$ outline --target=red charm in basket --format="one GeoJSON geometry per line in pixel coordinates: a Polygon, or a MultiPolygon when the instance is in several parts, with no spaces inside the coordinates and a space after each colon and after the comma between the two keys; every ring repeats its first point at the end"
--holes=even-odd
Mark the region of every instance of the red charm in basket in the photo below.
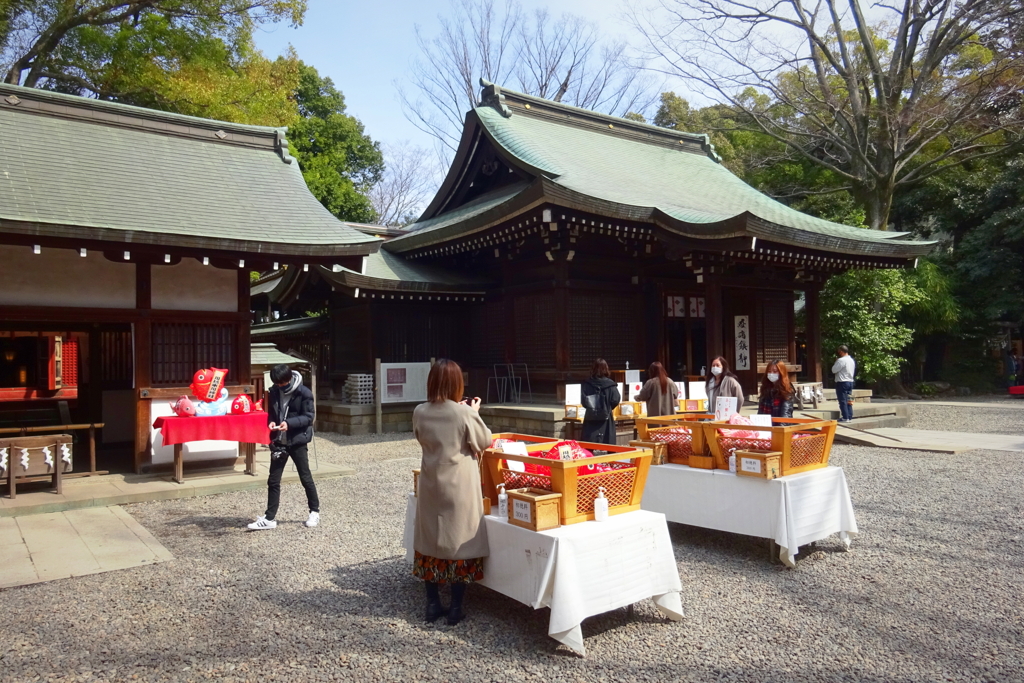
{"type": "MultiPolygon", "coordinates": [[[[754,430],[732,430],[720,429],[719,432],[724,436],[734,438],[745,438],[754,439],[763,438],[765,433],[754,430]]],[[[728,424],[753,426],[752,421],[747,417],[736,413],[731,416],[728,420],[728,424]]]]}
{"type": "Polygon", "coordinates": [[[583,447],[576,441],[569,440],[558,442],[546,455],[542,456],[550,459],[567,461],[594,457],[593,453],[583,447]]]}

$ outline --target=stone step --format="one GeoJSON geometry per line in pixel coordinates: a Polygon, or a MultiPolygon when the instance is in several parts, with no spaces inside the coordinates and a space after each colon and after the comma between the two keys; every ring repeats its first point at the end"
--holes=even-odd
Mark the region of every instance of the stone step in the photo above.
{"type": "MultiPolygon", "coordinates": [[[[861,403],[855,402],[853,406],[854,419],[894,416],[904,420],[903,427],[910,414],[910,406],[905,404],[885,403],[861,403]]],[[[808,414],[825,419],[838,419],[841,415],[838,402],[830,401],[820,405],[817,409],[810,407],[803,410],[794,407],[794,416],[801,416],[808,414]]]]}

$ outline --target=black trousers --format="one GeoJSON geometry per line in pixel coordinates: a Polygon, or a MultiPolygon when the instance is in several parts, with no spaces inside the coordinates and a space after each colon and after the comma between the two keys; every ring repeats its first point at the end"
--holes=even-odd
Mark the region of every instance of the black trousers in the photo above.
{"type": "Polygon", "coordinates": [[[280,492],[282,475],[289,456],[294,463],[299,474],[300,481],[305,490],[309,509],[311,511],[319,512],[319,503],[317,491],[310,470],[308,460],[308,444],[303,444],[287,446],[286,452],[276,458],[271,458],[268,482],[268,505],[265,515],[268,520],[274,520],[279,506],[280,492]]]}

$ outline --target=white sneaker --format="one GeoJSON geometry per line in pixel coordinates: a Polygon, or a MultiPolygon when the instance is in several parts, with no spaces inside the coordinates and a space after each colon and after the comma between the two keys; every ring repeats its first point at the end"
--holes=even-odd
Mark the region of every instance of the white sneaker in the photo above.
{"type": "Polygon", "coordinates": [[[308,519],[305,523],[305,526],[310,527],[314,527],[318,526],[320,519],[320,512],[311,511],[308,519]]]}
{"type": "Polygon", "coordinates": [[[277,524],[276,520],[269,520],[264,516],[259,516],[255,522],[248,524],[248,529],[253,530],[259,530],[272,529],[276,528],[277,524]]]}

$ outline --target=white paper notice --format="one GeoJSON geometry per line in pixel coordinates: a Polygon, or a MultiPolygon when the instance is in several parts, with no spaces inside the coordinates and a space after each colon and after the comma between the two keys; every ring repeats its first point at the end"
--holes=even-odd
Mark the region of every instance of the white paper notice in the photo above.
{"type": "Polygon", "coordinates": [[[639,394],[643,387],[642,383],[638,381],[632,382],[629,386],[629,394],[628,401],[636,401],[639,394]]]}
{"type": "Polygon", "coordinates": [[[772,427],[772,415],[767,415],[758,414],[749,416],[751,421],[753,425],[759,426],[772,427]]]}
{"type": "Polygon", "coordinates": [[[691,400],[707,399],[706,386],[704,382],[688,382],[688,399],[691,400]]]}
{"type": "Polygon", "coordinates": [[[517,499],[513,499],[513,519],[526,523],[532,523],[532,519],[529,501],[524,501],[517,499]]]}
{"type": "Polygon", "coordinates": [[[737,401],[736,397],[717,397],[716,402],[715,420],[720,421],[726,421],[737,412],[737,401]]]}
{"type": "Polygon", "coordinates": [[[565,405],[577,405],[581,404],[581,384],[567,384],[565,387],[565,405]]]}
{"type": "MultiPolygon", "coordinates": [[[[502,445],[502,451],[507,454],[521,455],[524,456],[528,455],[526,444],[523,442],[513,442],[502,445]]],[[[526,470],[524,463],[513,460],[505,460],[509,470],[517,472],[525,472],[526,470]]]]}
{"type": "Polygon", "coordinates": [[[688,398],[687,391],[686,382],[682,381],[675,382],[679,393],[677,398],[684,398],[682,399],[688,398]]]}
{"type": "Polygon", "coordinates": [[[625,376],[626,382],[631,383],[640,383],[640,370],[625,370],[625,376]]]}

